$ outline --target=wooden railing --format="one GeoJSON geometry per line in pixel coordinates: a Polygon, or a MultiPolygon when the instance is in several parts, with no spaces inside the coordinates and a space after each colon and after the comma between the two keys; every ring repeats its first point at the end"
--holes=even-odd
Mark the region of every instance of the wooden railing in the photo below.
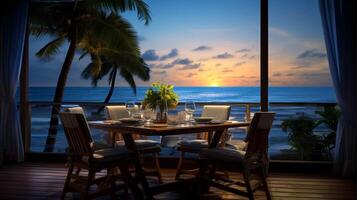
{"type": "MultiPolygon", "coordinates": [[[[241,107],[239,111],[246,112],[243,115],[250,112],[251,109],[255,111],[259,109],[260,104],[255,102],[195,102],[198,107],[205,105],[229,105],[233,107],[241,107]]],[[[276,107],[317,107],[330,106],[334,106],[337,104],[335,103],[305,102],[272,102],[268,105],[273,109],[276,107]]],[[[84,102],[77,101],[73,102],[64,102],[60,103],[63,107],[75,105],[84,106],[84,107],[88,106],[99,107],[105,105],[124,105],[124,102],[114,102],[106,104],[99,102],[84,102]]],[[[28,122],[31,122],[31,108],[36,107],[49,107],[56,104],[52,102],[44,101],[30,101],[28,105],[29,109],[28,122]]],[[[23,133],[27,133],[24,138],[25,150],[26,152],[30,152],[31,140],[31,123],[29,123],[28,130],[23,133]]],[[[185,102],[180,102],[178,106],[183,106],[185,102]]]]}

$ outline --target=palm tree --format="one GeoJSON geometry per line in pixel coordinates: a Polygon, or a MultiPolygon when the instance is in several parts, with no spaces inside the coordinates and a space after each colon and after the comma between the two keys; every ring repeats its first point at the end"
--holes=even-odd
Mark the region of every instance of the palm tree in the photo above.
{"type": "MultiPolygon", "coordinates": [[[[108,84],[111,86],[106,97],[103,104],[107,104],[110,100],[114,91],[118,70],[121,77],[123,77],[125,81],[129,84],[135,95],[136,93],[136,84],[134,78],[135,75],[142,80],[146,81],[150,79],[150,70],[147,66],[145,62],[140,58],[134,58],[136,57],[131,58],[128,55],[124,61],[119,57],[115,57],[114,60],[110,60],[102,58],[103,63],[102,64],[101,71],[98,73],[93,73],[94,64],[90,63],[82,72],[82,77],[85,79],[92,79],[92,85],[96,87],[98,83],[103,77],[108,76],[108,84]],[[131,62],[127,62],[131,60],[131,62]]],[[[99,113],[103,110],[104,106],[102,106],[98,109],[97,113],[99,113]]]]}
{"type": "Polygon", "coordinates": [[[58,121],[58,116],[69,71],[76,51],[84,52],[84,56],[89,53],[99,69],[101,65],[100,56],[92,51],[95,50],[89,41],[95,40],[103,46],[103,51],[111,51],[110,47],[117,46],[113,51],[119,53],[123,51],[137,52],[134,54],[140,54],[140,50],[131,42],[133,41],[128,32],[132,32],[131,27],[128,27],[126,22],[121,23],[119,13],[129,10],[136,10],[139,19],[144,21],[146,25],[151,20],[147,4],[141,0],[88,0],[84,1],[80,1],[56,3],[37,3],[31,11],[31,16],[30,29],[32,34],[38,37],[51,34],[55,39],[50,42],[37,52],[37,56],[48,59],[55,55],[64,43],[68,41],[69,45],[61,70],[57,83],[54,97],[49,130],[44,151],[49,152],[53,151],[56,140],[58,121]],[[118,16],[116,26],[107,22],[106,19],[114,16],[118,16]],[[119,23],[123,29],[119,29],[119,23]]]}

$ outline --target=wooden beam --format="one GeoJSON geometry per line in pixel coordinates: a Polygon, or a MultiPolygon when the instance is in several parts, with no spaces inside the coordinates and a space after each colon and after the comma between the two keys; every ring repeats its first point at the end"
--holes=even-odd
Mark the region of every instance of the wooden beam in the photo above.
{"type": "Polygon", "coordinates": [[[30,150],[31,137],[30,130],[31,122],[30,109],[28,100],[28,96],[29,74],[29,24],[27,24],[23,53],[21,70],[20,79],[20,119],[22,135],[24,148],[25,152],[29,152],[30,150]]]}
{"type": "Polygon", "coordinates": [[[260,74],[261,78],[260,83],[260,101],[261,111],[268,111],[268,92],[269,82],[268,75],[269,77],[268,68],[268,0],[261,0],[260,11],[260,19],[261,17],[260,25],[261,29],[260,36],[260,74]]]}

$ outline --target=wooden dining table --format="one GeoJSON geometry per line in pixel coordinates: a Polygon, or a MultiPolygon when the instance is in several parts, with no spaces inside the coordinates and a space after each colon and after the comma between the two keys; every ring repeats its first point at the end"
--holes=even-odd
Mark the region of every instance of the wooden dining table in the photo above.
{"type": "MultiPolygon", "coordinates": [[[[185,187],[194,181],[194,178],[174,181],[169,183],[165,183],[150,187],[144,173],[140,160],[138,149],[134,141],[133,135],[137,134],[145,136],[158,136],[181,135],[186,134],[207,132],[212,133],[212,137],[209,140],[209,148],[216,148],[220,141],[224,131],[229,128],[242,127],[248,127],[251,122],[233,121],[228,121],[220,123],[210,123],[206,124],[194,123],[189,123],[174,125],[160,126],[140,124],[127,124],[111,121],[90,121],[88,123],[91,128],[99,129],[111,132],[122,134],[127,149],[133,152],[134,158],[136,174],[143,188],[146,199],[154,199],[153,195],[185,187]]],[[[135,194],[136,199],[144,199],[143,195],[135,194]]]]}

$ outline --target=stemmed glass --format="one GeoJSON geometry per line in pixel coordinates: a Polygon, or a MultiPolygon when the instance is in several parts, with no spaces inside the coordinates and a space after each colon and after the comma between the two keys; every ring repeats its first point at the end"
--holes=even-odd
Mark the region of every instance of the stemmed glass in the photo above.
{"type": "Polygon", "coordinates": [[[127,101],[125,105],[126,109],[127,110],[129,114],[129,118],[132,118],[133,111],[135,108],[135,102],[133,101],[127,101]]]}
{"type": "Polygon", "coordinates": [[[193,117],[193,114],[196,109],[195,103],[192,101],[186,101],[185,105],[185,109],[186,115],[187,113],[189,117],[188,121],[191,121],[193,117]]]}
{"type": "Polygon", "coordinates": [[[145,121],[145,123],[149,124],[153,121],[152,120],[154,113],[152,109],[146,108],[144,109],[143,110],[143,117],[145,121]]]}

